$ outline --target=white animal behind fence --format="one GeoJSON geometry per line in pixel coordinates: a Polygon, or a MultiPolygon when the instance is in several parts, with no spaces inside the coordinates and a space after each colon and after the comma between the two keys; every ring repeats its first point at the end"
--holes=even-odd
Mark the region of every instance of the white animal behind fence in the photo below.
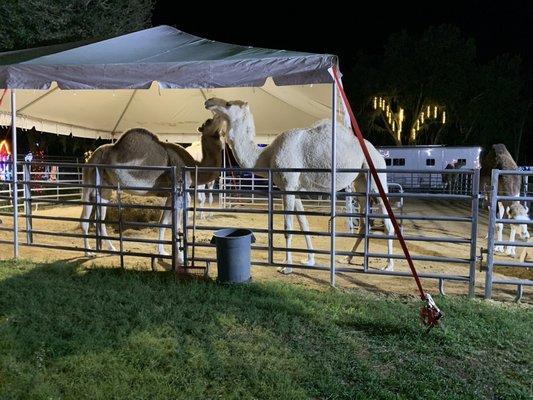
{"type": "MultiPolygon", "coordinates": [[[[309,128],[296,129],[280,133],[269,146],[259,148],[255,142],[255,128],[254,119],[247,103],[240,101],[228,101],[212,97],[205,102],[206,108],[215,114],[224,117],[228,122],[227,141],[240,166],[246,168],[307,169],[331,169],[332,120],[322,120],[309,128]]],[[[272,180],[281,191],[325,191],[331,189],[331,173],[327,172],[273,172],[272,180]]],[[[337,169],[368,169],[362,150],[354,134],[342,124],[337,125],[337,169]]],[[[297,218],[302,231],[309,232],[309,226],[301,199],[294,194],[283,194],[283,208],[288,213],[284,214],[285,230],[292,231],[293,211],[298,211],[297,218]]],[[[350,186],[357,178],[360,186],[366,187],[366,176],[355,173],[336,173],[336,188],[340,190],[350,186]]],[[[383,157],[371,143],[366,142],[377,169],[385,169],[386,165],[383,157]]],[[[303,264],[315,265],[311,235],[304,235],[309,253],[303,264]]],[[[283,264],[292,264],[292,234],[286,232],[286,258],[283,264]]],[[[387,235],[394,236],[393,226],[389,219],[384,219],[387,235]]],[[[387,192],[387,182],[386,173],[380,173],[380,179],[387,192]]],[[[283,273],[292,273],[291,266],[282,266],[277,269],[283,273]]],[[[388,255],[393,253],[393,239],[388,239],[388,255]]],[[[389,257],[386,268],[392,271],[394,264],[393,259],[389,257]]],[[[382,213],[386,215],[386,210],[381,199],[378,199],[382,213]]],[[[372,181],[370,189],[377,192],[376,183],[372,181]]],[[[360,223],[360,233],[365,225],[360,223]]],[[[358,240],[352,252],[361,241],[358,240]]]]}

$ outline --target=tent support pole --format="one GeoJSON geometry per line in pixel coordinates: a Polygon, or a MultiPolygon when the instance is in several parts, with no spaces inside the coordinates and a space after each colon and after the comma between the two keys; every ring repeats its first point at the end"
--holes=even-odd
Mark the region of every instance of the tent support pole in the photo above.
{"type": "Polygon", "coordinates": [[[127,111],[137,92],[138,89],[135,89],[133,92],[126,105],[117,121],[111,132],[112,140],[114,140],[114,138],[115,132],[127,111]]]}
{"type": "Polygon", "coordinates": [[[336,125],[337,103],[337,90],[336,85],[334,82],[332,85],[332,137],[331,144],[332,148],[331,167],[331,186],[330,201],[331,205],[330,230],[330,282],[331,286],[335,286],[336,282],[336,125]]]}
{"type": "Polygon", "coordinates": [[[13,193],[12,197],[13,213],[13,229],[14,251],[14,258],[19,258],[19,247],[18,238],[19,234],[18,217],[18,184],[17,186],[18,179],[17,172],[18,168],[17,155],[17,139],[16,116],[17,112],[16,107],[16,94],[14,89],[11,90],[11,114],[12,136],[12,178],[13,182],[12,187],[13,193]]]}

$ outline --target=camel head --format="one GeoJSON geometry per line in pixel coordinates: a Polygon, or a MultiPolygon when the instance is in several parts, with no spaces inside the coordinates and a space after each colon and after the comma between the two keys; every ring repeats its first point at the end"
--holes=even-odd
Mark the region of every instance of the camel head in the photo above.
{"type": "MultiPolygon", "coordinates": [[[[509,219],[521,220],[525,221],[529,221],[528,213],[529,209],[517,201],[512,203],[510,207],[507,207],[506,211],[509,219]]],[[[528,224],[519,224],[517,230],[520,237],[525,240],[529,239],[530,235],[528,231],[528,224]]]]}
{"type": "Polygon", "coordinates": [[[222,151],[224,147],[224,137],[227,129],[226,122],[221,116],[215,115],[214,117],[206,120],[198,129],[201,134],[201,139],[202,143],[207,145],[216,150],[222,151]]]}
{"type": "Polygon", "coordinates": [[[216,114],[223,116],[229,120],[233,120],[240,117],[242,113],[248,110],[248,103],[240,100],[228,101],[218,98],[211,98],[205,101],[205,108],[211,111],[216,114]]]}
{"type": "Polygon", "coordinates": [[[235,133],[232,127],[236,122],[245,120],[249,113],[249,107],[247,102],[238,100],[228,101],[218,98],[211,98],[205,101],[205,107],[206,109],[223,118],[227,121],[229,125],[228,136],[231,141],[236,139],[231,136],[235,133]]]}

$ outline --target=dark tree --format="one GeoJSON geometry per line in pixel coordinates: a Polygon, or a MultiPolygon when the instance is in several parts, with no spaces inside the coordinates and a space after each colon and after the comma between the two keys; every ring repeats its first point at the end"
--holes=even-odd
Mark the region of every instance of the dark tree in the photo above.
{"type": "Polygon", "coordinates": [[[155,0],[55,0],[51,1],[33,0],[1,0],[0,5],[0,51],[33,47],[43,45],[101,37],[114,36],[142,29],[149,26],[155,0]]]}
{"type": "Polygon", "coordinates": [[[477,62],[474,40],[464,38],[458,28],[444,25],[437,27],[431,27],[420,35],[411,35],[404,31],[390,37],[381,55],[360,55],[347,81],[352,93],[357,93],[355,100],[360,117],[368,132],[377,142],[403,144],[479,144],[487,146],[497,142],[504,142],[518,157],[529,105],[524,101],[523,80],[520,74],[520,58],[503,55],[490,63],[483,65],[477,62]]]}
{"type": "MultiPolygon", "coordinates": [[[[0,51],[35,47],[74,41],[112,37],[149,27],[155,0],[0,0],[0,51]]],[[[65,136],[60,138],[50,134],[40,133],[32,129],[21,136],[26,139],[20,141],[20,152],[30,150],[35,154],[38,148],[45,149],[45,154],[76,156],[102,143],[87,139],[73,138],[65,136]]],[[[10,132],[4,131],[1,137],[7,137],[10,132]]]]}

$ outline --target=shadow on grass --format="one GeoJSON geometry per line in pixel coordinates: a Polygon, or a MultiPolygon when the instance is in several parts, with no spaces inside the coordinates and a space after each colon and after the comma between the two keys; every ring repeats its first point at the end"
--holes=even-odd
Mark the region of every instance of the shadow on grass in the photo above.
{"type": "Polygon", "coordinates": [[[108,398],[112,397],[189,398],[222,397],[298,398],[321,397],[355,398],[363,393],[366,398],[386,397],[398,393],[411,394],[414,384],[422,397],[437,395],[444,399],[449,390],[478,391],[476,379],[466,390],[457,377],[464,369],[463,349],[440,333],[427,337],[421,336],[416,314],[418,303],[386,300],[368,296],[338,292],[320,292],[280,283],[233,285],[219,285],[213,282],[175,281],[172,272],[149,272],[101,268],[84,269],[79,265],[87,259],[69,259],[62,262],[0,272],[0,369],[6,384],[0,387],[0,397],[7,392],[15,398],[40,397],[108,398]],[[432,371],[440,368],[431,347],[450,346],[450,352],[460,367],[451,366],[445,381],[435,382],[431,374],[417,378],[412,372],[424,367],[432,371]],[[401,358],[405,371],[395,368],[395,357],[401,358]],[[380,371],[387,371],[387,376],[380,375],[380,371]]]}

